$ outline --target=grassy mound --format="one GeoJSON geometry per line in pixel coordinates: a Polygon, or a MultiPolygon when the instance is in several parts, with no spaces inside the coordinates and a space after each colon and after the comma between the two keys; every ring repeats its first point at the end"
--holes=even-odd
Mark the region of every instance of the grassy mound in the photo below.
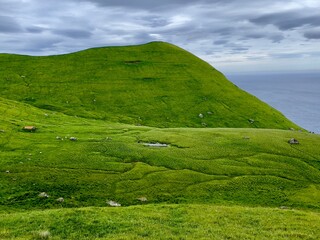
{"type": "Polygon", "coordinates": [[[256,128],[276,128],[285,129],[297,127],[277,111],[254,97],[246,93],[227,80],[223,75],[208,64],[191,54],[175,46],[161,42],[155,42],[144,45],[124,47],[111,47],[91,49],[80,52],[59,56],[37,57],[0,54],[1,69],[0,74],[0,91],[2,97],[27,103],[40,108],[62,112],[66,114],[118,122],[158,127],[213,127],[256,128]]]}

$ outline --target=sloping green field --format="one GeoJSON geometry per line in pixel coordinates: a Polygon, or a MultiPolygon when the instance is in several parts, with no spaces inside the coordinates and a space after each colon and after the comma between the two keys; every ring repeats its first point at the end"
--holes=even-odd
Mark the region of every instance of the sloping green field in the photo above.
{"type": "Polygon", "coordinates": [[[107,199],[119,201],[123,205],[139,204],[137,198],[144,196],[151,202],[190,203],[232,203],[259,206],[272,206],[319,207],[320,168],[320,136],[296,131],[256,129],[205,129],[187,128],[164,129],[118,124],[97,120],[91,120],[38,109],[28,105],[1,99],[0,104],[3,130],[1,134],[0,173],[1,178],[0,203],[4,208],[27,209],[61,206],[55,199],[61,197],[65,198],[64,207],[105,206],[107,199]],[[25,132],[21,130],[24,125],[34,125],[39,128],[35,133],[25,132]],[[168,144],[168,147],[151,147],[144,145],[149,143],[159,143],[168,144]],[[298,139],[301,144],[292,146],[287,141],[292,138],[298,139]],[[46,192],[51,198],[41,199],[37,196],[41,192],[46,192]],[[78,141],[70,141],[70,137],[76,137],[78,141]]]}
{"type": "Polygon", "coordinates": [[[43,57],[37,57],[0,54],[0,91],[2,97],[27,103],[41,108],[89,118],[118,122],[159,127],[216,127],[275,128],[286,129],[298,127],[286,119],[281,113],[241,90],[230,82],[219,72],[210,65],[191,54],[175,46],[160,41],[138,46],[97,48],[66,55],[43,57]]]}
{"type": "Polygon", "coordinates": [[[68,55],[40,57],[1,55],[0,84],[1,93],[0,104],[0,239],[196,239],[319,239],[320,225],[320,136],[302,131],[286,129],[299,127],[287,120],[282,114],[231,84],[217,71],[192,55],[174,46],[163,43],[152,43],[142,46],[93,49],[68,55]],[[37,126],[36,132],[22,131],[23,126],[37,126]],[[109,209],[109,200],[121,204],[119,208],[109,209]],[[291,138],[297,139],[300,144],[288,144],[291,138]]]}

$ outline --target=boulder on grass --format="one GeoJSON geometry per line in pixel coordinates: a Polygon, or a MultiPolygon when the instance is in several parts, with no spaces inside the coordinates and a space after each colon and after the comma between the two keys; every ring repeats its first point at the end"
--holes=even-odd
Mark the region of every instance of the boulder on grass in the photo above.
{"type": "Polygon", "coordinates": [[[143,202],[147,202],[148,201],[146,197],[140,197],[136,199],[140,201],[143,202]]]}
{"type": "Polygon", "coordinates": [[[109,206],[116,207],[120,207],[121,205],[121,204],[111,200],[109,201],[107,201],[107,203],[109,206]]]}
{"type": "Polygon", "coordinates": [[[63,203],[64,202],[64,198],[61,197],[55,200],[58,202],[63,203]]]}
{"type": "Polygon", "coordinates": [[[34,132],[38,129],[34,126],[24,126],[23,129],[23,131],[28,132],[34,132]]]}
{"type": "Polygon", "coordinates": [[[38,196],[42,198],[49,198],[49,195],[45,192],[41,192],[38,196]]]}
{"type": "Polygon", "coordinates": [[[293,138],[292,138],[287,142],[290,144],[299,144],[299,141],[297,139],[293,138]]]}

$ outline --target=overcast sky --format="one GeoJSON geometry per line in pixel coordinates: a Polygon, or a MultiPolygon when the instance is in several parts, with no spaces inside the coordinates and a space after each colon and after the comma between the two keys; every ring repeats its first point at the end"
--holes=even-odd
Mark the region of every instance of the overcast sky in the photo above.
{"type": "Polygon", "coordinates": [[[0,0],[0,52],[34,55],[46,55],[66,53],[93,47],[116,45],[128,45],[144,43],[158,40],[173,43],[197,55],[225,73],[231,73],[251,71],[302,71],[311,70],[320,71],[320,0],[155,0],[17,0],[0,0]]]}

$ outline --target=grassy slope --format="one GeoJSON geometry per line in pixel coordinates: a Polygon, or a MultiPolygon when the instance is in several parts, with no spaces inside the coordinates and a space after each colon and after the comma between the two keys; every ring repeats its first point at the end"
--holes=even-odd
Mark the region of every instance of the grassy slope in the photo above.
{"type": "Polygon", "coordinates": [[[244,92],[225,79],[223,75],[208,64],[187,52],[175,46],[166,43],[155,42],[144,45],[124,47],[112,47],[92,49],[66,55],[43,57],[37,57],[0,54],[0,88],[1,96],[10,99],[28,103],[41,108],[59,111],[67,114],[126,123],[160,127],[213,127],[278,128],[285,129],[298,127],[286,119],[282,114],[250,95],[244,92]],[[249,123],[248,119],[255,119],[254,124],[249,123]],[[199,117],[200,112],[205,118],[199,117]]]}
{"type": "Polygon", "coordinates": [[[52,240],[65,239],[71,240],[76,239],[218,239],[230,239],[234,240],[243,239],[281,240],[288,239],[311,239],[318,240],[320,236],[319,226],[320,214],[304,211],[275,209],[271,208],[254,208],[231,206],[233,207],[205,205],[156,205],[134,206],[123,208],[94,208],[66,209],[26,212],[7,214],[0,214],[0,239],[46,239],[48,235],[52,240]]]}
{"type": "Polygon", "coordinates": [[[0,99],[1,126],[5,132],[0,132],[0,177],[0,203],[3,209],[20,209],[51,208],[62,206],[55,199],[65,197],[64,207],[99,206],[106,206],[106,199],[116,200],[125,205],[139,204],[138,197],[144,196],[154,203],[164,202],[177,203],[210,203],[237,204],[255,206],[288,206],[306,208],[319,208],[320,182],[320,136],[296,131],[245,129],[164,129],[133,126],[69,116],[60,113],[45,111],[17,102],[0,99]],[[170,147],[161,149],[145,147],[142,143],[155,142],[169,143],[170,147]],[[21,132],[23,125],[37,125],[40,131],[34,133],[21,132]],[[292,146],[286,142],[293,137],[301,141],[300,145],[292,146]],[[48,193],[51,197],[47,199],[39,199],[38,194],[43,191],[48,193]],[[72,136],[78,137],[78,141],[74,142],[67,139],[72,136]],[[56,140],[57,136],[61,137],[65,140],[56,140]]]}

